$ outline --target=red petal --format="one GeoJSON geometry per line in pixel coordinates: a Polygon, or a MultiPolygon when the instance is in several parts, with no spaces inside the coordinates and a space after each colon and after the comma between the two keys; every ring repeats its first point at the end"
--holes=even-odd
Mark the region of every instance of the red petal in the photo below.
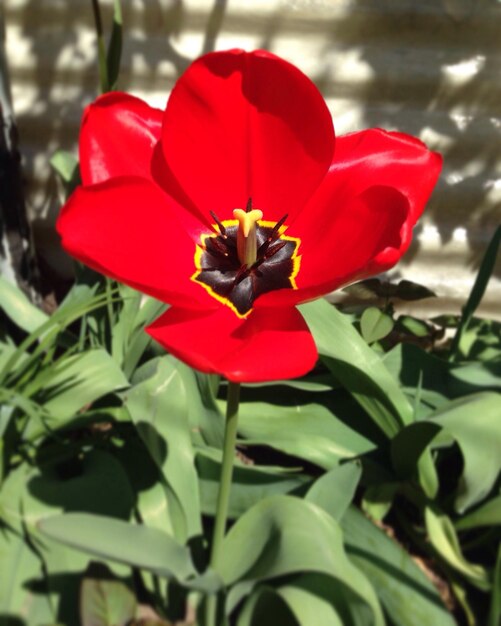
{"type": "MultiPolygon", "coordinates": [[[[408,216],[409,206],[405,197],[399,192],[389,187],[374,186],[344,204],[342,212],[335,213],[331,219],[324,220],[317,244],[308,240],[310,245],[301,248],[301,265],[296,281],[298,290],[282,290],[266,294],[256,301],[256,306],[279,306],[290,305],[324,295],[344,285],[382,270],[384,267],[374,269],[375,259],[382,253],[391,250],[398,252],[402,240],[401,234],[408,216]]],[[[393,263],[397,261],[400,255],[396,254],[393,263]]]]}
{"type": "Polygon", "coordinates": [[[160,137],[163,112],[151,107],[138,98],[120,92],[112,92],[99,98],[85,110],[80,136],[80,164],[82,181],[86,185],[101,182],[115,176],[135,176],[150,177],[150,166],[153,149],[160,137]]]}
{"type": "Polygon", "coordinates": [[[68,253],[94,269],[164,301],[185,306],[198,306],[202,303],[207,308],[219,306],[217,301],[209,296],[206,291],[189,278],[195,272],[194,257],[200,226],[193,218],[152,182],[142,178],[126,177],[111,179],[97,185],[78,188],[63,208],[57,223],[57,229],[62,238],[62,245],[68,253]]]}
{"type": "Polygon", "coordinates": [[[316,188],[331,164],[334,142],[334,136],[331,117],[321,95],[311,81],[295,67],[263,50],[251,53],[235,50],[208,54],[193,63],[177,83],[170,97],[164,119],[162,142],[165,158],[174,175],[198,208],[208,215],[210,210],[215,211],[221,219],[231,218],[233,208],[244,208],[250,196],[255,206],[264,211],[264,219],[277,221],[287,212],[291,217],[301,208],[316,188]]]}
{"type": "Polygon", "coordinates": [[[385,131],[381,129],[372,129],[350,134],[338,138],[335,154],[331,170],[338,170],[342,186],[350,189],[352,194],[357,194],[374,185],[385,185],[393,187],[403,193],[409,201],[411,216],[415,223],[421,214],[437,181],[442,165],[442,158],[440,154],[430,151],[424,143],[416,138],[402,133],[385,131]]]}
{"type": "Polygon", "coordinates": [[[317,357],[316,347],[304,320],[295,308],[255,311],[245,320],[238,319],[229,308],[223,307],[214,312],[194,311],[173,307],[146,329],[148,333],[174,355],[191,366],[206,373],[218,373],[235,382],[259,382],[297,377],[305,374],[314,367],[317,357]]]}
{"type": "Polygon", "coordinates": [[[257,301],[257,305],[289,305],[325,294],[343,285],[388,269],[394,265],[406,251],[411,241],[413,227],[421,214],[441,171],[441,156],[430,151],[418,139],[399,133],[390,133],[376,129],[337,138],[335,158],[329,172],[308,205],[286,232],[301,239],[301,267],[296,280],[298,291],[269,293],[257,301]]]}

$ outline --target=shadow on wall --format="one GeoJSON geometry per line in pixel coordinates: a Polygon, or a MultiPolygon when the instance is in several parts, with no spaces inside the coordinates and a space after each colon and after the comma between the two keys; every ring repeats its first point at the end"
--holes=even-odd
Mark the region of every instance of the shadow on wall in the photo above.
{"type": "MultiPolygon", "coordinates": [[[[421,137],[444,153],[444,175],[427,212],[438,228],[442,243],[448,243],[456,226],[466,226],[470,254],[465,263],[476,269],[490,234],[501,220],[501,207],[494,194],[501,198],[501,96],[499,30],[501,3],[496,0],[351,0],[333,3],[322,0],[284,0],[275,2],[273,10],[247,10],[240,0],[207,2],[207,9],[202,10],[198,2],[192,9],[188,0],[142,0],[141,5],[123,0],[125,32],[121,90],[169,92],[175,80],[193,60],[178,51],[178,36],[195,33],[194,56],[225,46],[224,35],[254,35],[262,47],[276,51],[287,37],[318,42],[315,80],[327,98],[344,98],[360,110],[362,126],[395,128],[421,137]],[[365,69],[360,76],[346,71],[345,58],[365,69]]],[[[34,75],[27,78],[36,84],[36,107],[17,118],[23,142],[33,146],[27,154],[27,176],[32,180],[35,151],[41,147],[74,149],[83,106],[97,95],[98,87],[91,3],[79,2],[74,12],[64,0],[28,0],[17,17],[35,60],[34,75]]],[[[57,208],[56,189],[52,177],[43,205],[57,208]]],[[[105,24],[112,24],[109,3],[102,12],[105,24]]],[[[406,260],[411,261],[419,246],[417,239],[406,260]]],[[[501,261],[495,273],[501,277],[501,261]]]]}
{"type": "MultiPolygon", "coordinates": [[[[470,254],[467,263],[477,269],[486,246],[485,236],[490,237],[501,220],[501,194],[498,189],[496,207],[492,186],[501,184],[501,97],[499,29],[501,5],[497,0],[447,0],[415,3],[411,0],[400,1],[398,11],[375,16],[377,37],[372,40],[360,32],[364,44],[363,58],[371,67],[377,80],[367,85],[365,116],[368,125],[391,125],[392,112],[395,108],[411,112],[405,117],[406,126],[400,129],[430,139],[439,138],[439,148],[444,158],[444,176],[428,211],[437,225],[443,244],[449,241],[456,225],[466,225],[470,254]],[[384,44],[385,40],[396,63],[385,64],[384,44]],[[370,104],[382,100],[387,105],[377,109],[370,104]],[[406,91],[406,76],[410,76],[409,87],[406,91]],[[398,41],[392,42],[394,34],[398,32],[398,41]],[[412,86],[421,80],[423,85],[412,86]],[[383,52],[376,53],[379,45],[383,52]]],[[[501,261],[497,267],[497,275],[501,276],[501,261]]],[[[407,262],[413,258],[411,249],[407,262]]]]}

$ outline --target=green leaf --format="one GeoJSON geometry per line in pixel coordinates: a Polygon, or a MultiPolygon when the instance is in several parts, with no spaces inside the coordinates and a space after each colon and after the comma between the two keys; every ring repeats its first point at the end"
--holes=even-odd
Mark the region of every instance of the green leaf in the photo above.
{"type": "Polygon", "coordinates": [[[196,471],[188,418],[188,404],[186,390],[178,368],[179,362],[172,357],[167,356],[158,360],[154,375],[130,389],[126,394],[125,403],[138,432],[158,467],[162,472],[170,493],[169,503],[171,519],[177,536],[181,541],[201,534],[201,525],[198,480],[196,471]]]}
{"type": "Polygon", "coordinates": [[[50,164],[55,171],[59,174],[64,183],[68,184],[72,183],[78,174],[79,163],[76,155],[67,151],[59,150],[50,158],[50,164]]]}
{"type": "Polygon", "coordinates": [[[106,517],[81,513],[71,513],[45,519],[39,522],[39,528],[42,533],[66,545],[99,557],[136,567],[176,581],[180,584],[189,588],[210,593],[217,591],[220,585],[217,576],[212,572],[207,572],[203,575],[199,575],[192,561],[189,549],[183,546],[170,536],[156,529],[132,524],[106,517]]]}
{"type": "MultiPolygon", "coordinates": [[[[49,598],[46,594],[34,591],[29,581],[42,581],[42,563],[25,539],[21,536],[3,527],[0,531],[0,581],[0,623],[5,616],[22,616],[26,619],[28,624],[49,624],[54,622],[55,618],[49,598]]],[[[17,620],[11,623],[18,624],[17,620]]]]}
{"type": "Polygon", "coordinates": [[[474,387],[477,391],[484,390],[492,390],[501,391],[501,360],[490,360],[487,362],[472,362],[453,368],[450,373],[451,377],[466,386],[466,385],[474,387]]]}
{"type": "MultiPolygon", "coordinates": [[[[239,432],[245,437],[246,445],[254,444],[267,445],[291,455],[304,459],[328,470],[338,465],[340,459],[349,458],[365,453],[374,448],[374,444],[351,428],[338,418],[326,407],[312,402],[316,394],[308,394],[311,403],[300,403],[283,406],[261,402],[241,402],[239,412],[239,432]]],[[[297,397],[304,398],[303,394],[297,397]]]]}
{"type": "Polygon", "coordinates": [[[123,370],[126,376],[130,378],[144,353],[153,339],[145,332],[145,327],[151,323],[166,307],[165,303],[160,302],[152,298],[148,297],[125,285],[118,285],[121,298],[121,306],[112,329],[112,355],[123,370]]]}
{"type": "Polygon", "coordinates": [[[455,626],[455,621],[444,606],[436,588],[419,568],[410,556],[403,548],[367,519],[355,507],[350,507],[343,518],[342,525],[347,553],[356,566],[365,573],[375,588],[380,600],[392,623],[399,626],[455,626]]]}
{"type": "MultiPolygon", "coordinates": [[[[236,519],[264,498],[274,495],[288,493],[303,486],[308,480],[306,476],[277,471],[273,468],[254,465],[242,465],[237,458],[234,466],[228,516],[232,519],[236,519]]],[[[221,454],[218,450],[200,449],[197,456],[197,467],[200,483],[200,495],[203,514],[214,516],[215,512],[221,472],[221,454]]]]}
{"type": "Polygon", "coordinates": [[[464,467],[455,504],[456,510],[462,512],[479,502],[490,492],[501,471],[501,421],[499,417],[499,408],[501,404],[501,395],[493,392],[483,392],[453,401],[431,416],[430,421],[439,425],[456,440],[461,450],[464,460],[464,467]]]}
{"type": "Polygon", "coordinates": [[[194,444],[199,445],[207,445],[211,447],[222,449],[225,418],[223,414],[219,409],[215,399],[215,393],[213,387],[213,381],[216,377],[199,372],[178,361],[177,367],[185,388],[188,405],[188,413],[194,444]]]}
{"type": "MultiPolygon", "coordinates": [[[[90,557],[41,536],[37,527],[38,521],[63,511],[77,511],[84,510],[128,519],[134,506],[135,495],[132,491],[123,467],[111,454],[99,450],[89,451],[79,463],[75,461],[71,464],[72,474],[62,472],[59,463],[44,464],[42,472],[39,468],[31,468],[25,463],[10,472],[0,490],[0,508],[2,520],[19,533],[29,533],[31,545],[36,545],[40,560],[40,574],[29,577],[44,585],[44,593],[34,597],[43,597],[50,601],[62,624],[78,624],[79,577],[88,565],[90,557]]],[[[124,566],[113,565],[112,570],[116,575],[125,576],[124,566]]],[[[48,619],[33,620],[28,623],[43,624],[53,623],[48,619]]],[[[69,458],[64,444],[60,444],[60,451],[69,458]]],[[[0,563],[0,580],[4,580],[0,563]]]]}
{"type": "Polygon", "coordinates": [[[462,517],[456,522],[455,526],[457,530],[468,530],[472,528],[489,527],[496,525],[501,525],[501,494],[489,500],[468,514],[462,517]]]}
{"type": "Polygon", "coordinates": [[[15,351],[3,365],[0,374],[0,381],[10,380],[14,377],[19,378],[28,368],[38,364],[41,358],[46,355],[47,351],[55,348],[59,336],[64,329],[77,319],[90,312],[103,306],[106,300],[100,295],[84,301],[73,302],[64,308],[60,308],[43,323],[28,335],[19,345],[15,351]]]}
{"type": "Polygon", "coordinates": [[[138,494],[137,507],[141,520],[146,526],[156,528],[170,535],[174,535],[174,530],[171,519],[171,512],[169,508],[169,491],[162,480],[158,480],[147,489],[142,489],[138,494]]]}
{"type": "Polygon", "coordinates": [[[390,510],[399,487],[399,483],[389,482],[372,485],[367,488],[364,494],[362,502],[362,508],[372,519],[380,521],[384,519],[390,510]]]}
{"type": "Polygon", "coordinates": [[[37,521],[63,511],[79,511],[84,510],[98,514],[128,519],[134,506],[135,497],[123,467],[110,453],[99,450],[91,450],[78,462],[73,462],[71,476],[61,476],[61,470],[57,463],[44,464],[43,471],[39,468],[31,468],[25,464],[10,472],[4,483],[0,492],[0,508],[3,519],[20,532],[25,524],[32,533],[36,528],[37,521]]]}
{"type": "Polygon", "coordinates": [[[128,386],[128,382],[124,376],[122,371],[108,353],[102,349],[95,349],[61,359],[50,369],[49,375],[44,381],[43,389],[39,392],[39,402],[43,403],[45,409],[58,425],[74,416],[81,409],[91,404],[99,398],[109,393],[128,386]]]}
{"type": "Polygon", "coordinates": [[[325,363],[335,377],[356,399],[385,434],[391,437],[404,425],[413,421],[413,411],[409,402],[395,380],[389,373],[379,356],[370,348],[343,314],[323,300],[318,300],[300,307],[316,342],[319,352],[324,358],[325,363]]]}
{"type": "Polygon", "coordinates": [[[325,599],[296,586],[290,585],[286,585],[277,589],[277,594],[284,600],[296,618],[300,626],[310,626],[313,624],[320,624],[323,626],[343,626],[341,619],[330,602],[325,599]]]}
{"type": "MultiPolygon", "coordinates": [[[[438,443],[448,436],[452,437],[459,445],[464,459],[464,466],[455,505],[458,512],[462,512],[482,500],[491,490],[501,470],[501,424],[498,418],[501,396],[495,393],[485,392],[464,397],[444,404],[440,410],[434,412],[427,419],[408,426],[392,440],[391,453],[394,466],[398,474],[405,479],[411,479],[419,460],[429,444],[436,439],[437,434],[442,430],[438,443]]],[[[428,495],[432,497],[437,490],[433,489],[428,495]]]]}
{"type": "Polygon", "coordinates": [[[399,327],[401,327],[416,337],[422,338],[430,335],[430,326],[425,322],[414,317],[407,315],[402,315],[398,317],[397,323],[399,327]]]}
{"type": "Polygon", "coordinates": [[[152,341],[151,337],[145,332],[145,327],[154,321],[165,309],[165,303],[157,301],[142,294],[139,309],[133,320],[131,329],[124,347],[123,362],[123,369],[126,376],[131,377],[136,367],[144,353],[152,341]]]}
{"type": "Polygon", "coordinates": [[[450,355],[451,360],[456,359],[461,349],[461,343],[462,337],[483,297],[494,268],[501,240],[501,226],[498,226],[487,248],[468,299],[463,309],[460,321],[455,335],[451,344],[450,355]]]}
{"type": "Polygon", "coordinates": [[[446,406],[449,400],[489,389],[499,389],[501,385],[501,368],[497,362],[481,363],[454,364],[443,360],[411,344],[399,344],[384,356],[384,363],[393,376],[399,380],[408,396],[415,401],[419,399],[417,419],[429,416],[436,409],[446,406]],[[417,390],[421,384],[420,399],[417,390]]]}
{"type": "Polygon", "coordinates": [[[25,331],[29,333],[40,327],[44,323],[48,320],[48,316],[42,311],[31,303],[23,292],[19,288],[7,281],[4,277],[0,276],[0,307],[11,320],[18,326],[25,331]]]}
{"type": "Polygon", "coordinates": [[[376,307],[368,307],[363,313],[360,320],[360,327],[362,336],[367,343],[371,344],[387,336],[391,331],[394,324],[391,317],[376,307]]]}
{"type": "Polygon", "coordinates": [[[417,422],[409,425],[397,434],[391,441],[391,457],[394,469],[400,478],[406,480],[414,479],[418,463],[424,452],[437,435],[441,430],[441,425],[430,420],[417,422]]]}
{"type": "Polygon", "coordinates": [[[126,626],[135,616],[137,604],[135,596],[125,584],[117,580],[104,580],[87,578],[82,582],[81,595],[81,626],[126,626]]]}
{"type": "Polygon", "coordinates": [[[483,590],[491,589],[487,574],[484,568],[478,565],[474,565],[467,561],[462,553],[460,544],[453,525],[450,519],[444,514],[439,514],[434,512],[431,507],[426,507],[425,512],[425,520],[427,532],[431,543],[443,559],[452,567],[468,579],[470,583],[483,590]]]}
{"type": "Polygon", "coordinates": [[[134,319],[140,307],[142,295],[134,289],[124,285],[119,285],[118,287],[121,299],[121,306],[112,328],[112,355],[119,365],[123,366],[124,356],[133,331],[134,319]]]}
{"type": "Polygon", "coordinates": [[[121,0],[114,0],[114,10],[112,31],[107,53],[107,71],[109,90],[115,90],[118,79],[122,52],[122,17],[121,0]]]}
{"type": "Polygon", "coordinates": [[[332,579],[333,586],[340,581],[358,598],[364,601],[371,610],[374,626],[381,626],[385,623],[373,589],[367,579],[352,565],[345,555],[340,527],[328,514],[311,503],[289,496],[274,496],[259,503],[242,516],[235,524],[224,539],[221,553],[220,572],[226,585],[233,585],[228,602],[229,610],[250,591],[253,585],[265,581],[271,581],[280,577],[294,574],[311,573],[323,574],[332,579]]]}
{"type": "Polygon", "coordinates": [[[250,597],[244,605],[237,622],[237,626],[275,626],[280,623],[280,626],[297,626],[297,623],[291,610],[287,605],[284,599],[280,598],[275,589],[267,586],[260,586],[250,597]]]}
{"type": "Polygon", "coordinates": [[[335,520],[340,521],[346,510],[351,503],[361,476],[362,471],[359,463],[351,462],[335,467],[316,480],[310,488],[305,496],[306,500],[312,502],[323,509],[332,516],[335,520]]]}

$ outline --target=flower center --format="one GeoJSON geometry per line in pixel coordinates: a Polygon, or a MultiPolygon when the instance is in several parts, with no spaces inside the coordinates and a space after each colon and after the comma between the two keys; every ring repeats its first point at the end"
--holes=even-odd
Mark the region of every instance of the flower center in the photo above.
{"type": "Polygon", "coordinates": [[[213,233],[203,234],[195,252],[194,259],[196,270],[191,279],[206,289],[211,296],[231,308],[238,317],[245,317],[251,312],[255,299],[264,293],[278,289],[290,288],[296,289],[295,278],[299,271],[301,257],[297,253],[300,243],[300,239],[285,235],[287,214],[277,222],[263,221],[263,211],[253,208],[250,199],[245,210],[235,208],[233,215],[235,219],[220,221],[215,214],[211,213],[214,220],[213,233]]]}

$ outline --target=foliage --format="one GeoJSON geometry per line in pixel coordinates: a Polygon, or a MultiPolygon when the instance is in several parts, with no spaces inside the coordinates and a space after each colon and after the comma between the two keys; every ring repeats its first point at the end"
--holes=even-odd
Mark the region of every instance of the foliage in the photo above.
{"type": "MultiPolygon", "coordinates": [[[[242,388],[238,450],[230,503],[231,528],[225,539],[219,572],[207,568],[221,457],[226,385],[216,377],[200,374],[157,349],[142,329],[162,311],[159,303],[78,266],[74,285],[51,317],[31,305],[22,293],[0,278],[0,625],[57,624],[91,626],[185,623],[204,625],[206,597],[217,594],[221,625],[396,626],[499,624],[501,617],[500,483],[501,455],[501,324],[473,317],[491,272],[501,235],[497,231],[462,316],[425,321],[393,313],[392,298],[417,299],[434,295],[425,288],[409,282],[391,285],[372,280],[351,288],[359,292],[377,292],[387,298],[384,310],[372,307],[348,316],[323,300],[301,306],[322,357],[315,370],[302,379],[242,388]]],[[[99,29],[102,88],[106,91],[117,81],[121,42],[120,1],[115,1],[113,35],[106,55],[101,24],[99,29]]],[[[77,161],[69,154],[60,153],[51,161],[69,191],[78,181],[77,161]]]]}
{"type": "Polygon", "coordinates": [[[0,623],[109,624],[146,623],[146,606],[159,624],[196,615],[203,625],[206,594],[218,593],[222,618],[226,624],[310,624],[322,617],[325,624],[384,625],[496,623],[500,616],[499,573],[501,430],[499,425],[501,345],[498,322],[470,318],[456,343],[454,359],[448,359],[447,342],[423,350],[423,327],[431,337],[443,321],[403,323],[389,308],[348,316],[322,300],[302,307],[322,358],[316,369],[304,379],[243,387],[239,432],[239,451],[230,502],[231,529],[225,540],[220,571],[207,570],[209,541],[221,456],[225,383],[195,372],[168,355],[159,354],[142,329],[159,311],[160,304],[81,268],[77,280],[55,314],[47,316],[31,305],[20,291],[0,280],[3,320],[0,349],[1,441],[1,578],[10,582],[0,593],[0,623]]]}

